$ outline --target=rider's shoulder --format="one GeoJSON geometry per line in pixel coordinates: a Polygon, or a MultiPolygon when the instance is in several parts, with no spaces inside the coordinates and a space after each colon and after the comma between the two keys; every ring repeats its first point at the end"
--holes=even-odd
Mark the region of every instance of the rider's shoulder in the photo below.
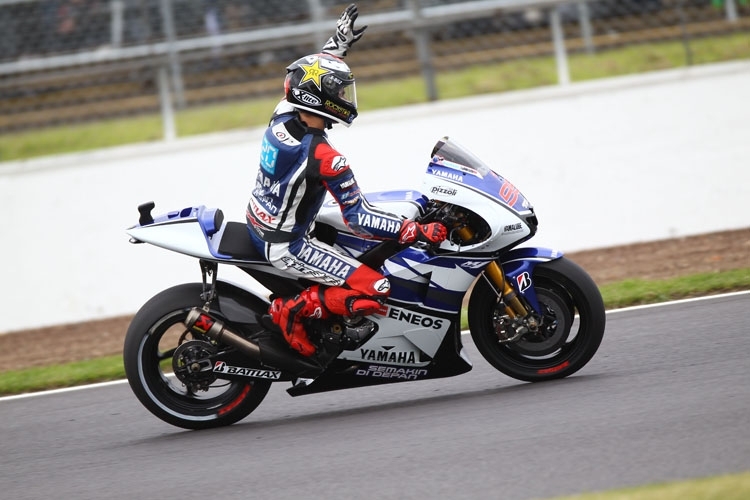
{"type": "Polygon", "coordinates": [[[324,177],[338,177],[350,169],[348,161],[344,155],[342,154],[326,140],[324,139],[315,144],[312,151],[313,155],[320,163],[320,174],[324,177]]]}
{"type": "Polygon", "coordinates": [[[282,144],[288,147],[292,147],[299,146],[308,132],[307,129],[294,112],[289,114],[275,115],[265,133],[268,140],[274,143],[282,144]]]}
{"type": "Polygon", "coordinates": [[[296,110],[289,102],[284,99],[279,102],[275,108],[272,114],[272,122],[276,118],[282,115],[289,114],[296,114],[296,110]]]}

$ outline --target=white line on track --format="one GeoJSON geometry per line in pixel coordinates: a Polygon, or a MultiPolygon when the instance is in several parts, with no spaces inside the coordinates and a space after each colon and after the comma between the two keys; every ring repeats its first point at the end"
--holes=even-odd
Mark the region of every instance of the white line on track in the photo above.
{"type": "Polygon", "coordinates": [[[121,380],[78,386],[31,393],[27,393],[16,395],[1,397],[0,402],[19,399],[23,399],[38,396],[51,395],[88,389],[104,387],[126,383],[125,379],[121,380]]]}
{"type": "MultiPolygon", "coordinates": [[[[730,293],[693,298],[659,303],[635,306],[611,310],[607,311],[607,314],[614,314],[631,311],[661,307],[679,304],[710,300],[750,294],[750,290],[730,293]]],[[[127,382],[125,379],[116,381],[106,382],[53,390],[0,397],[0,402],[29,398],[39,396],[51,395],[90,389],[99,388],[123,384],[127,382]]],[[[467,331],[462,331],[463,336],[470,333],[467,331]]]]}
{"type": "Polygon", "coordinates": [[[665,306],[681,304],[728,297],[750,294],[750,290],[746,291],[743,291],[714,295],[692,298],[678,300],[666,302],[642,305],[628,307],[624,308],[609,310],[606,314],[612,314],[636,310],[647,309],[665,306]]]}

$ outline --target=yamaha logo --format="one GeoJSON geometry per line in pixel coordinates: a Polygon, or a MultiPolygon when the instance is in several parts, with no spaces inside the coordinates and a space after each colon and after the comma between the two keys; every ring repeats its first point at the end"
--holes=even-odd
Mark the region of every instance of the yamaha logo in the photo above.
{"type": "Polygon", "coordinates": [[[321,100],[316,96],[308,92],[298,88],[294,88],[292,91],[294,97],[299,101],[304,104],[312,106],[321,106],[321,100]]]}

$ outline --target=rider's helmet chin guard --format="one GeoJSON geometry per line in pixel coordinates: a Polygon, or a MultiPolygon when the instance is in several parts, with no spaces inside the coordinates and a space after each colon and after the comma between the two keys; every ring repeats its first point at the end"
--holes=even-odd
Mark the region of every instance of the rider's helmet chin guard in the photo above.
{"type": "Polygon", "coordinates": [[[355,81],[353,74],[347,64],[340,59],[328,54],[323,53],[305,56],[287,67],[287,75],[284,83],[286,100],[295,108],[319,115],[325,118],[327,123],[337,122],[349,127],[357,115],[357,107],[355,81]]]}

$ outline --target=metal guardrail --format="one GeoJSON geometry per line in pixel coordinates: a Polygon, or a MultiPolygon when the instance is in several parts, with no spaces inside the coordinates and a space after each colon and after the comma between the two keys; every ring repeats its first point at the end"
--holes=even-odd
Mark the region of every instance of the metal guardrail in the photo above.
{"type": "MultiPolygon", "coordinates": [[[[275,26],[236,33],[230,33],[177,40],[174,35],[174,29],[165,26],[166,41],[129,47],[110,46],[79,53],[24,59],[0,64],[0,75],[42,70],[57,69],[73,66],[104,63],[136,58],[165,56],[173,52],[183,52],[242,44],[263,44],[263,48],[271,49],[287,45],[290,39],[318,37],[323,42],[332,31],[336,19],[326,19],[300,24],[275,26]]],[[[420,7],[418,0],[407,0],[408,9],[399,11],[371,14],[361,14],[361,22],[369,25],[371,32],[398,32],[406,30],[418,30],[442,25],[449,22],[476,19],[499,10],[511,11],[533,8],[549,8],[564,4],[579,3],[575,0],[479,0],[434,6],[420,7]]],[[[160,0],[165,24],[172,24],[170,21],[174,0],[160,0]]],[[[111,0],[112,26],[122,26],[122,21],[118,18],[122,9],[115,6],[123,0],[111,0]]],[[[36,1],[41,0],[0,0],[0,5],[36,1]]],[[[316,5],[311,11],[316,12],[322,11],[321,0],[307,0],[316,5]]]]}
{"type": "MultiPolygon", "coordinates": [[[[26,74],[107,64],[123,64],[136,60],[152,60],[157,72],[156,78],[164,125],[164,134],[167,139],[174,137],[173,100],[179,106],[184,105],[181,59],[186,54],[196,51],[251,45],[258,51],[279,49],[297,42],[306,44],[314,42],[320,46],[331,32],[335,18],[326,18],[325,0],[306,0],[310,22],[269,26],[243,31],[178,39],[175,32],[174,9],[182,0],[159,0],[164,41],[121,47],[123,24],[123,0],[109,0],[111,43],[98,49],[68,54],[39,57],[27,57],[14,61],[0,63],[0,77],[11,77],[26,74]]],[[[455,22],[480,20],[501,11],[506,13],[535,9],[545,12],[550,25],[550,38],[553,45],[559,83],[564,85],[570,82],[565,41],[561,17],[561,8],[575,9],[584,45],[588,48],[593,47],[590,15],[588,6],[597,0],[590,0],[401,0],[400,9],[369,14],[365,11],[360,11],[360,23],[369,25],[368,33],[383,34],[407,32],[412,34],[417,51],[417,56],[426,85],[428,98],[437,99],[434,63],[430,41],[431,30],[455,22]]],[[[738,15],[735,0],[724,0],[727,21],[737,21],[738,15]]],[[[15,4],[36,2],[42,0],[0,0],[0,7],[15,4]]]]}
{"type": "MultiPolygon", "coordinates": [[[[0,64],[0,76],[148,58],[160,61],[156,80],[159,87],[159,97],[164,127],[163,132],[166,139],[175,138],[173,100],[180,107],[185,105],[180,58],[180,53],[238,45],[252,44],[260,50],[272,50],[289,44],[291,39],[306,40],[317,39],[321,45],[331,31],[335,19],[318,19],[307,23],[261,28],[249,31],[183,39],[176,39],[173,18],[174,0],[159,0],[166,41],[129,47],[103,47],[96,50],[62,55],[24,59],[0,64]]],[[[557,6],[573,3],[574,0],[476,0],[421,7],[419,0],[407,0],[403,10],[370,14],[361,13],[361,22],[368,24],[372,33],[388,33],[406,31],[414,33],[420,63],[427,87],[428,99],[437,99],[435,77],[429,45],[429,29],[451,22],[477,19],[499,10],[508,11],[536,8],[551,9],[552,36],[554,41],[560,83],[564,84],[569,82],[565,49],[557,6]]],[[[111,0],[113,41],[120,38],[115,32],[122,27],[120,0],[111,0]]],[[[307,0],[314,17],[322,18],[323,7],[321,0],[307,0]]],[[[4,4],[21,1],[28,2],[36,0],[0,0],[4,4]]]]}

